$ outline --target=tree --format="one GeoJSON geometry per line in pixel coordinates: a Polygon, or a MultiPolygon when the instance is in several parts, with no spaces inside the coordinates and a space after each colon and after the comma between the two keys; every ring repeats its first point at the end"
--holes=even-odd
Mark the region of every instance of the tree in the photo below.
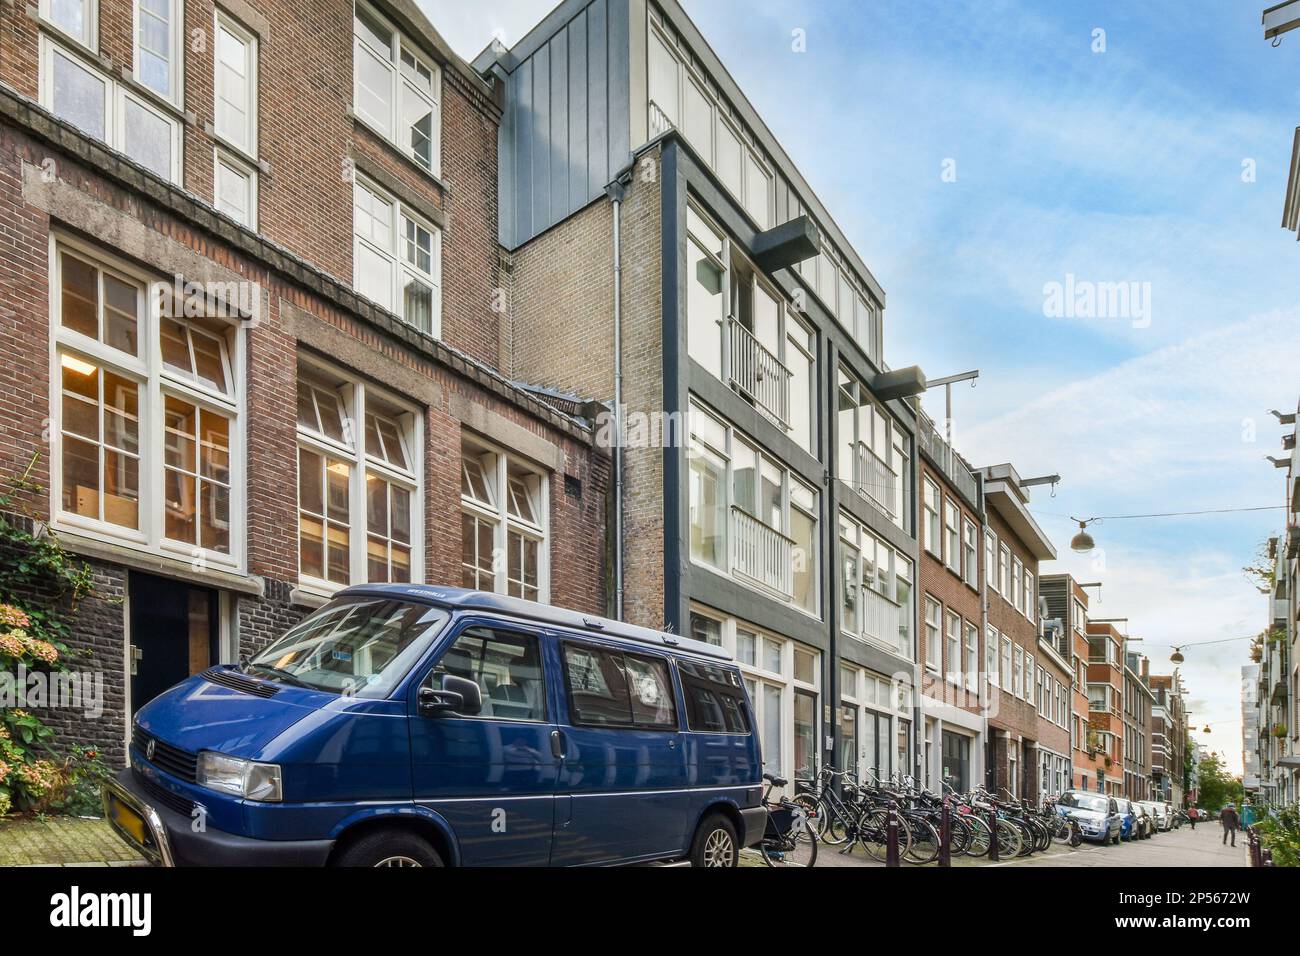
{"type": "Polygon", "coordinates": [[[1226,770],[1220,757],[1216,754],[1209,754],[1197,763],[1198,777],[1198,805],[1207,811],[1216,812],[1228,803],[1240,804],[1243,793],[1240,779],[1230,776],[1226,770]]]}

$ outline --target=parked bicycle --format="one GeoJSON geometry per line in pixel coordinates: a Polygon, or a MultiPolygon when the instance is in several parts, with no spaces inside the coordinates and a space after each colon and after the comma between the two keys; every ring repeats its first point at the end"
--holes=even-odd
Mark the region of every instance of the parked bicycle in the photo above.
{"type": "Polygon", "coordinates": [[[787,780],[765,772],[762,778],[769,783],[763,795],[762,804],[767,813],[765,833],[759,848],[762,859],[767,866],[813,867],[817,858],[818,838],[809,823],[808,808],[796,799],[782,798],[776,801],[771,800],[772,789],[788,785],[787,780]]]}

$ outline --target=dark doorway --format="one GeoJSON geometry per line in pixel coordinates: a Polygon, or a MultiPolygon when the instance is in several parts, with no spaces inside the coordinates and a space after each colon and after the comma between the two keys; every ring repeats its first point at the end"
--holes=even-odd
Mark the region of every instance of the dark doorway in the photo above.
{"type": "Polygon", "coordinates": [[[161,693],[190,676],[208,668],[219,660],[218,596],[215,591],[178,581],[132,572],[129,583],[130,619],[131,704],[133,713],[161,693]]]}
{"type": "Polygon", "coordinates": [[[971,738],[945,730],[942,735],[942,752],[943,776],[946,783],[959,793],[966,793],[971,786],[970,773],[970,760],[971,738]]]}

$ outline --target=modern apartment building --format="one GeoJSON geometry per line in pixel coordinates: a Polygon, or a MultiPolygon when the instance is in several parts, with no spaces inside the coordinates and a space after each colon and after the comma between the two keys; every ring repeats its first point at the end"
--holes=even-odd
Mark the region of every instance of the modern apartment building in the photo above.
{"type": "Polygon", "coordinates": [[[1151,792],[1151,719],[1153,696],[1148,684],[1149,662],[1146,657],[1125,648],[1123,678],[1123,707],[1122,720],[1124,731],[1124,795],[1134,800],[1149,800],[1151,792]]]}
{"type": "Polygon", "coordinates": [[[917,415],[906,399],[925,388],[919,370],[888,371],[881,355],[882,288],[699,32],[675,0],[565,0],[511,49],[489,46],[474,65],[502,89],[499,235],[514,287],[506,329],[510,378],[617,409],[612,612],[631,621],[683,632],[726,647],[741,661],[757,713],[767,769],[793,779],[824,762],[882,776],[917,773],[916,631],[918,562],[915,478],[917,415]]]}
{"type": "Polygon", "coordinates": [[[1242,725],[1243,789],[1248,796],[1258,797],[1261,788],[1259,691],[1261,664],[1244,665],[1241,670],[1242,705],[1242,725]]]}
{"type": "Polygon", "coordinates": [[[121,763],[135,706],[186,676],[251,651],[348,583],[388,580],[470,585],[597,612],[605,608],[604,537],[609,461],[589,421],[512,383],[500,364],[509,343],[498,304],[511,279],[498,253],[497,134],[503,117],[500,93],[451,51],[412,0],[329,0],[308,4],[220,0],[35,0],[0,6],[0,453],[3,475],[26,474],[44,488],[20,504],[93,571],[95,589],[76,619],[70,666],[103,671],[106,711],[96,721],[51,711],[50,725],[121,763]]]}
{"type": "Polygon", "coordinates": [[[1184,695],[1180,673],[1176,668],[1172,675],[1150,675],[1149,684],[1153,696],[1151,714],[1151,790],[1154,798],[1182,806],[1187,717],[1183,700],[1184,695]]]}
{"type": "Polygon", "coordinates": [[[1088,597],[1086,589],[1069,574],[1053,574],[1040,577],[1040,590],[1046,617],[1045,629],[1059,629],[1068,645],[1071,674],[1070,691],[1070,741],[1071,775],[1070,786],[1090,790],[1103,790],[1105,774],[1104,757],[1098,746],[1098,739],[1089,726],[1088,668],[1089,648],[1087,629],[1088,597]]]}
{"type": "Polygon", "coordinates": [[[1039,562],[1055,559],[1055,550],[1028,510],[1029,490],[1010,463],[981,468],[985,513],[982,545],[985,567],[986,647],[998,647],[997,668],[989,664],[989,681],[997,687],[990,691],[986,735],[986,781],[991,790],[1009,792],[1037,803],[1043,796],[1060,793],[1068,787],[1072,774],[1070,750],[1070,650],[1062,633],[1045,634],[1038,596],[1039,562]]]}
{"type": "Polygon", "coordinates": [[[988,700],[987,674],[992,673],[997,644],[984,639],[983,583],[981,561],[984,517],[981,505],[980,479],[940,435],[929,418],[920,412],[918,439],[918,476],[920,519],[920,651],[923,779],[934,793],[944,792],[939,781],[963,793],[984,779],[986,711],[988,700]]]}
{"type": "MultiPolygon", "coordinates": [[[[1273,563],[1267,627],[1257,640],[1258,674],[1255,694],[1256,708],[1256,748],[1261,795],[1268,803],[1289,804],[1300,798],[1300,733],[1296,728],[1297,703],[1300,698],[1300,672],[1297,668],[1297,586],[1300,582],[1300,495],[1296,478],[1298,471],[1293,430],[1282,443],[1293,451],[1287,464],[1288,526],[1285,536],[1269,539],[1269,556],[1273,563]]],[[[1283,416],[1284,424],[1294,425],[1294,416],[1283,416]]]]}
{"type": "Polygon", "coordinates": [[[1125,732],[1122,710],[1125,688],[1122,649],[1125,638],[1111,622],[1088,621],[1087,628],[1089,651],[1087,671],[1089,706],[1089,727],[1088,750],[1101,758],[1103,775],[1094,789],[1113,795],[1124,795],[1124,748],[1125,732]]]}

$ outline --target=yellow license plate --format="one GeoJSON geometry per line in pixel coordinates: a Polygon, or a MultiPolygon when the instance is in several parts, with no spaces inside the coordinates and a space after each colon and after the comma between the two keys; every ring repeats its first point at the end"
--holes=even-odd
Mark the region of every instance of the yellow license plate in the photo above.
{"type": "Polygon", "coordinates": [[[111,819],[142,846],[146,845],[146,830],[144,821],[138,814],[123,804],[114,796],[110,796],[109,807],[111,819]]]}

